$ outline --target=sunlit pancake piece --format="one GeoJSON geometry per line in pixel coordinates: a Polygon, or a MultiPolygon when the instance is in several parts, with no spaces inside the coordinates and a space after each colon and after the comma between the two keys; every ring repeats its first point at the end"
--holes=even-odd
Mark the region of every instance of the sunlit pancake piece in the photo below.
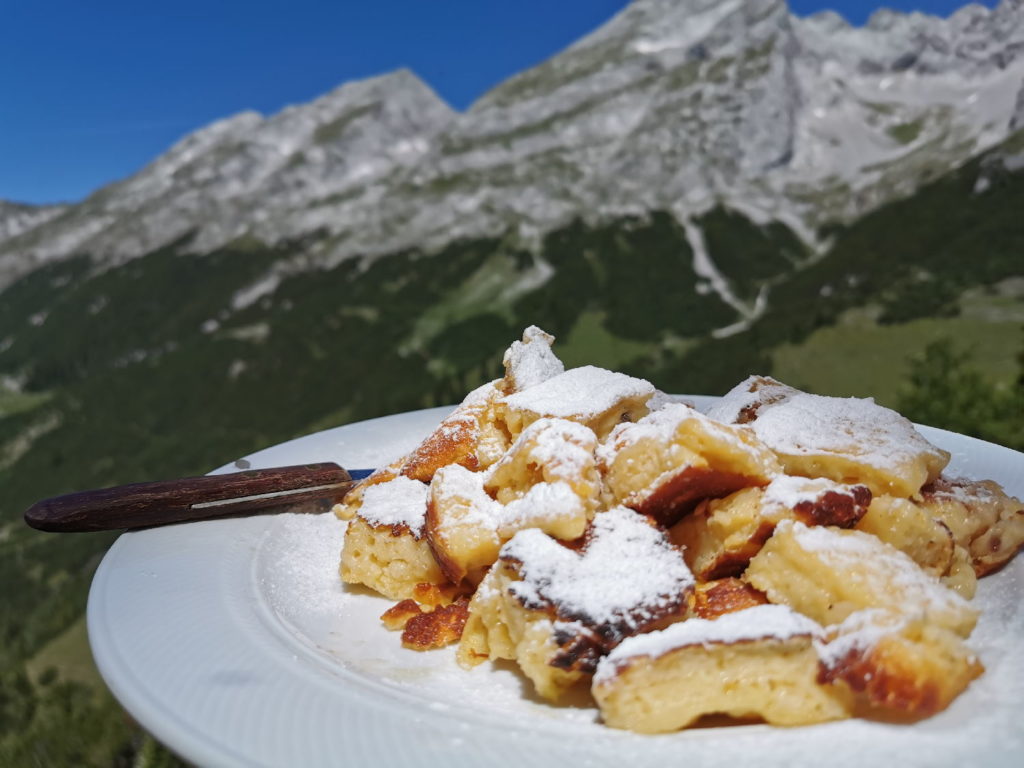
{"type": "Polygon", "coordinates": [[[966,599],[972,599],[975,595],[977,587],[978,579],[971,556],[968,550],[958,544],[955,544],[951,563],[945,574],[941,578],[942,583],[956,592],[966,599]]]}
{"type": "Polygon", "coordinates": [[[504,507],[488,495],[484,489],[484,474],[471,472],[460,465],[441,468],[431,481],[425,525],[425,533],[436,561],[450,580],[457,584],[465,580],[476,585],[482,579],[487,568],[496,560],[503,540],[498,536],[498,528],[504,507]]]}
{"type": "Polygon", "coordinates": [[[926,717],[944,709],[976,678],[984,672],[983,666],[958,635],[949,629],[929,624],[920,618],[881,610],[866,610],[851,614],[843,623],[828,629],[828,642],[819,648],[822,681],[841,680],[860,695],[869,708],[917,717],[926,717]]]}
{"type": "Polygon", "coordinates": [[[369,486],[364,492],[361,506],[346,528],[341,558],[340,572],[342,580],[351,584],[362,584],[393,600],[400,600],[414,597],[417,585],[422,583],[445,584],[447,580],[435,559],[424,535],[424,523],[427,501],[427,486],[420,482],[400,476],[389,481],[369,486]]]}
{"type": "Polygon", "coordinates": [[[485,568],[496,560],[500,546],[520,530],[535,526],[558,539],[574,539],[581,536],[598,506],[601,485],[595,462],[596,435],[586,427],[566,420],[545,418],[534,422],[524,431],[503,458],[487,473],[471,473],[460,466],[441,468],[432,481],[426,523],[426,533],[439,564],[453,582],[458,583],[465,579],[474,584],[479,582],[485,568]]]}
{"type": "Polygon", "coordinates": [[[871,534],[907,554],[929,575],[940,578],[948,573],[953,563],[955,543],[951,532],[947,527],[909,499],[900,499],[889,496],[880,496],[873,499],[867,514],[857,525],[857,529],[871,534]]]}
{"type": "Polygon", "coordinates": [[[894,411],[878,405],[869,399],[827,397],[803,393],[764,377],[752,377],[727,394],[711,413],[719,417],[748,424],[758,437],[776,453],[788,474],[827,478],[840,482],[866,484],[876,496],[886,494],[898,497],[909,497],[917,493],[923,485],[936,479],[949,460],[948,452],[933,446],[916,431],[912,423],[894,411]],[[771,383],[751,391],[751,387],[764,380],[771,383]]]}
{"type": "Polygon", "coordinates": [[[906,615],[922,615],[930,623],[950,629],[965,637],[969,635],[977,620],[978,612],[963,598],[923,571],[909,556],[869,534],[854,530],[806,526],[802,523],[785,520],[779,523],[773,535],[749,564],[742,578],[765,593],[771,602],[786,604],[823,625],[840,623],[856,611],[871,608],[885,609],[906,615]]]}
{"type": "Polygon", "coordinates": [[[582,366],[568,371],[504,398],[504,418],[511,434],[516,435],[537,419],[545,417],[563,418],[585,425],[601,438],[620,422],[633,421],[647,414],[648,410],[646,403],[655,392],[653,385],[644,380],[592,366],[582,366]]]}
{"type": "Polygon", "coordinates": [[[563,373],[564,365],[550,349],[555,337],[535,326],[530,326],[523,331],[522,341],[514,341],[504,354],[503,359],[505,374],[500,386],[504,393],[509,394],[527,389],[563,373]]]}
{"type": "MultiPolygon", "coordinates": [[[[597,468],[595,454],[598,444],[596,435],[587,427],[572,421],[556,418],[542,418],[532,423],[523,431],[509,450],[492,468],[486,480],[485,487],[491,495],[503,504],[512,504],[525,498],[540,484],[564,483],[570,486],[587,510],[593,512],[599,504],[601,481],[597,468]]],[[[559,538],[570,538],[583,534],[579,529],[574,536],[548,531],[559,538]]]]}
{"type": "Polygon", "coordinates": [[[554,700],[575,683],[591,675],[599,658],[628,636],[665,625],[684,616],[694,580],[681,555],[662,532],[643,517],[622,506],[596,515],[582,543],[571,548],[536,529],[522,530],[503,547],[498,561],[481,583],[470,604],[470,614],[459,650],[459,661],[467,666],[488,659],[515,659],[541,696],[554,700]]]}
{"type": "Polygon", "coordinates": [[[386,466],[378,469],[354,486],[344,497],[340,503],[334,505],[331,511],[341,520],[350,520],[354,518],[363,502],[363,496],[369,487],[388,482],[399,476],[404,457],[386,466]]]}
{"type": "Polygon", "coordinates": [[[612,504],[619,503],[653,517],[664,525],[670,525],[704,498],[725,495],[746,487],[765,485],[782,470],[775,456],[747,427],[719,423],[682,404],[669,404],[632,424],[622,424],[616,427],[598,450],[598,458],[612,504]]]}
{"type": "Polygon", "coordinates": [[[940,520],[951,530],[956,543],[969,552],[974,569],[979,577],[998,570],[1011,560],[1024,544],[1024,502],[1007,495],[999,484],[993,481],[941,477],[922,490],[922,507],[930,514],[940,520]]]}
{"type": "Polygon", "coordinates": [[[809,525],[832,525],[845,528],[854,526],[867,511],[871,498],[871,492],[863,485],[846,485],[820,478],[813,479],[781,475],[763,488],[754,487],[741,490],[721,499],[703,501],[694,513],[683,518],[670,532],[673,541],[685,547],[685,554],[688,564],[699,579],[715,579],[739,575],[772,534],[777,524],[783,519],[798,520],[809,525]]]}
{"type": "Polygon", "coordinates": [[[850,717],[850,697],[845,688],[818,683],[819,661],[814,642],[823,634],[820,625],[782,605],[762,605],[731,613],[714,620],[692,619],[624,641],[599,663],[592,690],[606,725],[643,733],[665,733],[688,727],[704,715],[724,714],[739,718],[759,718],[776,725],[803,725],[850,717]]]}
{"type": "Polygon", "coordinates": [[[489,467],[502,456],[510,444],[508,433],[498,415],[497,405],[502,393],[498,386],[500,379],[484,385],[469,393],[461,404],[416,448],[409,454],[376,471],[350,491],[332,510],[339,518],[349,520],[356,515],[363,501],[363,495],[368,487],[388,481],[398,476],[404,476],[428,484],[439,467],[456,464],[474,471],[489,467]]]}
{"type": "Polygon", "coordinates": [[[720,616],[767,603],[767,597],[761,592],[738,578],[729,577],[710,581],[698,581],[689,600],[690,618],[715,619],[720,616]]]}
{"type": "Polygon", "coordinates": [[[499,420],[497,412],[497,403],[502,394],[496,381],[484,385],[471,392],[452,414],[445,418],[435,431],[405,459],[401,471],[402,475],[428,483],[436,470],[443,466],[457,464],[474,471],[488,467],[502,455],[509,445],[507,434],[499,420]]]}
{"type": "Polygon", "coordinates": [[[735,386],[706,411],[708,416],[720,422],[734,424],[747,424],[756,419],[760,409],[786,400],[802,392],[771,377],[759,375],[752,375],[735,386]]]}

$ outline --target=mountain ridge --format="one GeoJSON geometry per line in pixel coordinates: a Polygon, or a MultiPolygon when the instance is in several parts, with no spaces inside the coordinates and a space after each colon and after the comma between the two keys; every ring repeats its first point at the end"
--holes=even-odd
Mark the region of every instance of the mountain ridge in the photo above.
{"type": "Polygon", "coordinates": [[[326,267],[351,256],[378,256],[415,246],[439,248],[459,238],[493,236],[513,228],[525,244],[579,216],[592,221],[668,208],[684,223],[722,203],[761,221],[781,220],[812,248],[820,246],[819,229],[832,221],[850,221],[1004,139],[1024,118],[1024,4],[1005,0],[993,9],[970,5],[946,17],[877,11],[864,27],[852,27],[836,16],[795,17],[781,0],[639,0],[553,58],[490,89],[465,112],[455,112],[408,69],[346,84],[305,105],[293,105],[267,117],[244,111],[188,135],[137,173],[98,191],[80,203],[6,229],[0,212],[0,286],[50,260],[87,252],[98,265],[119,263],[193,233],[189,247],[202,252],[246,236],[272,243],[322,232],[329,234],[308,257],[326,267]]]}

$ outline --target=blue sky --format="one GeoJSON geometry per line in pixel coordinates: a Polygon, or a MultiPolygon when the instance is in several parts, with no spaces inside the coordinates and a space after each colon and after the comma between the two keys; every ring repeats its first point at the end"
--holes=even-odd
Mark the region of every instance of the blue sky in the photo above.
{"type": "MultiPolygon", "coordinates": [[[[415,71],[459,110],[501,80],[547,58],[600,24],[627,4],[626,0],[395,0],[312,2],[308,0],[180,0],[176,2],[52,0],[6,0],[0,30],[0,198],[38,203],[80,199],[98,187],[134,172],[191,130],[247,108],[270,114],[288,104],[307,101],[347,80],[360,78],[406,66],[415,71]]],[[[862,0],[790,0],[794,11],[803,15],[829,6],[859,24],[881,3],[862,0]]],[[[964,3],[957,0],[890,0],[885,6],[947,15],[964,3]]]]}

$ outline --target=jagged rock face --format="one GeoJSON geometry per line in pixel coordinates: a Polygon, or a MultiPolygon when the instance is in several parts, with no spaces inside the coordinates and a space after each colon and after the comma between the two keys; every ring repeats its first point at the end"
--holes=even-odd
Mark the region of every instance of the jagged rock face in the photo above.
{"type": "Polygon", "coordinates": [[[5,227],[0,215],[0,285],[44,260],[86,251],[105,263],[125,260],[194,232],[188,247],[202,252],[246,234],[269,242],[325,231],[318,258],[327,263],[356,254],[379,254],[414,245],[431,248],[458,238],[517,231],[527,240],[578,215],[590,219],[666,208],[685,221],[721,202],[757,220],[781,219],[811,242],[818,225],[831,220],[850,220],[997,143],[1024,124],[1024,2],[1005,0],[994,10],[970,4],[947,19],[879,10],[864,28],[852,28],[833,12],[797,19],[781,0],[636,0],[613,19],[554,58],[496,87],[464,114],[455,113],[408,71],[345,85],[315,101],[268,117],[246,112],[195,132],[134,176],[100,191],[78,205],[5,227]]]}
{"type": "Polygon", "coordinates": [[[39,206],[15,203],[0,200],[0,242],[12,238],[49,220],[63,211],[67,206],[57,205],[39,206]]]}
{"type": "Polygon", "coordinates": [[[309,104],[291,107],[267,119],[251,111],[220,121],[188,136],[133,177],[106,187],[56,218],[44,231],[36,229],[0,247],[0,275],[11,268],[15,250],[37,262],[74,252],[87,252],[116,262],[145,252],[196,231],[191,247],[204,251],[247,233],[271,241],[320,228],[331,215],[317,212],[326,204],[336,209],[377,194],[380,182],[401,168],[414,164],[424,153],[433,137],[453,119],[453,111],[408,70],[389,75],[347,84],[309,104]]]}
{"type": "MultiPolygon", "coordinates": [[[[808,194],[828,197],[832,186],[839,192],[826,203],[826,212],[833,217],[849,219],[891,198],[909,194],[919,184],[1003,139],[1008,134],[1014,97],[1024,80],[1024,13],[1020,0],[1006,0],[993,11],[978,5],[967,5],[946,20],[919,13],[901,14],[886,10],[877,11],[863,28],[853,28],[831,12],[796,21],[802,48],[797,67],[806,97],[788,191],[799,197],[808,194]]],[[[823,220],[820,211],[813,218],[823,220]]]]}
{"type": "Polygon", "coordinates": [[[1010,122],[1010,131],[1013,132],[1024,129],[1024,85],[1023,83],[1018,93],[1013,116],[1010,122]]]}
{"type": "Polygon", "coordinates": [[[562,54],[492,90],[454,123],[410,178],[406,193],[392,198],[384,218],[417,238],[479,235],[510,226],[537,232],[579,215],[591,218],[669,206],[693,193],[704,200],[790,157],[799,98],[790,57],[795,49],[791,20],[784,3],[749,0],[688,0],[684,2],[638,2],[562,54]],[[428,208],[419,204],[423,197],[436,203],[428,208]]]}

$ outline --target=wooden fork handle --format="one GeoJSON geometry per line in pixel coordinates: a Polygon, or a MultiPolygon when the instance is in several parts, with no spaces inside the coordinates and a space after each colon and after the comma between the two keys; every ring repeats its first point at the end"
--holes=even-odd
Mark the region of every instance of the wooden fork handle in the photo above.
{"type": "Polygon", "coordinates": [[[342,498],[355,482],[346,470],[334,463],[320,463],[133,484],[69,494],[39,501],[24,513],[25,522],[33,528],[54,532],[73,532],[139,528],[242,514],[295,505],[296,511],[310,511],[324,511],[342,498]]]}

